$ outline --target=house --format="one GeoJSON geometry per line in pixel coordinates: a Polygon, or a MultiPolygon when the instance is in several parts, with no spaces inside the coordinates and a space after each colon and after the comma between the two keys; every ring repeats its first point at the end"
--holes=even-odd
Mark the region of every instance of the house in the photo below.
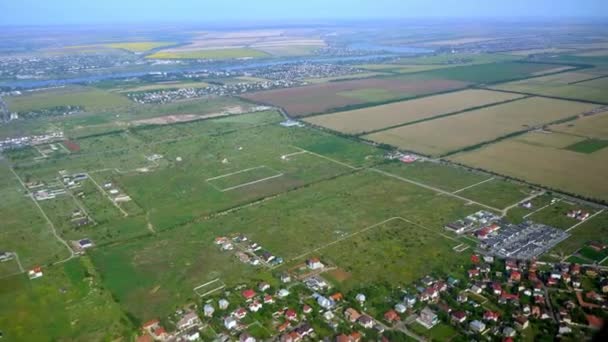
{"type": "Polygon", "coordinates": [[[283,342],[297,342],[301,341],[301,339],[299,335],[294,331],[293,331],[289,333],[280,337],[280,341],[283,342]]]}
{"type": "Polygon", "coordinates": [[[313,308],[308,305],[305,304],[303,307],[303,313],[307,314],[312,312],[313,308]]]}
{"type": "Polygon", "coordinates": [[[332,320],[335,316],[334,316],[333,312],[329,311],[326,311],[323,315],[324,318],[328,321],[332,320]]]}
{"type": "Polygon", "coordinates": [[[184,330],[200,324],[201,322],[199,318],[195,312],[188,312],[177,322],[176,326],[178,330],[184,330]]]}
{"type": "Polygon", "coordinates": [[[572,332],[572,329],[567,325],[560,325],[559,329],[558,330],[558,334],[561,335],[568,334],[572,332]]]}
{"type": "Polygon", "coordinates": [[[253,302],[249,304],[249,309],[251,312],[255,312],[259,311],[262,307],[263,306],[260,302],[256,301],[253,302]]]}
{"type": "Polygon", "coordinates": [[[274,303],[274,300],[272,296],[267,294],[265,295],[263,300],[264,304],[269,304],[274,303]]]}
{"type": "Polygon", "coordinates": [[[241,319],[242,319],[247,315],[247,311],[243,308],[239,308],[233,312],[233,316],[240,320],[241,319]]]}
{"type": "Polygon", "coordinates": [[[373,326],[373,320],[370,316],[366,315],[362,315],[358,318],[357,322],[363,327],[367,329],[372,328],[373,326]]]}
{"type": "Polygon", "coordinates": [[[508,337],[514,337],[516,334],[516,330],[510,327],[505,327],[502,332],[503,336],[508,337]]]}
{"type": "Polygon", "coordinates": [[[283,332],[288,329],[291,325],[290,322],[284,322],[277,327],[277,331],[279,332],[283,332]]]}
{"type": "Polygon", "coordinates": [[[358,294],[357,294],[355,298],[357,302],[361,303],[362,305],[366,300],[366,296],[364,294],[360,293],[358,294]]]}
{"type": "Polygon", "coordinates": [[[406,295],[403,300],[404,304],[409,307],[413,307],[416,303],[416,297],[412,295],[406,295]]]}
{"type": "Polygon", "coordinates": [[[212,317],[215,310],[212,304],[206,304],[203,309],[204,315],[206,317],[212,317]]]}
{"type": "Polygon", "coordinates": [[[13,254],[9,252],[3,252],[5,251],[1,252],[0,253],[0,262],[3,262],[11,260],[13,258],[13,254]]]}
{"type": "Polygon", "coordinates": [[[361,315],[358,311],[352,308],[349,308],[345,310],[345,317],[352,323],[356,322],[359,318],[361,315]]]}
{"type": "Polygon", "coordinates": [[[247,332],[243,332],[239,337],[239,342],[256,342],[256,339],[247,332]]]}
{"type": "Polygon", "coordinates": [[[220,310],[226,310],[228,308],[229,304],[229,302],[225,299],[220,299],[218,302],[218,306],[220,310]]]}
{"type": "Polygon", "coordinates": [[[237,327],[238,323],[236,319],[233,317],[228,317],[224,319],[224,324],[225,328],[231,330],[237,327]]]}
{"type": "Polygon", "coordinates": [[[78,241],[78,247],[81,249],[85,249],[93,247],[93,243],[90,239],[86,238],[78,241]]]}
{"type": "Polygon", "coordinates": [[[297,320],[297,313],[292,309],[289,309],[285,310],[285,316],[287,320],[293,321],[297,320]]]}
{"type": "Polygon", "coordinates": [[[480,260],[479,255],[473,254],[472,254],[470,258],[472,263],[477,264],[481,261],[480,260]]]}
{"type": "Polygon", "coordinates": [[[185,332],[186,333],[182,336],[188,341],[197,341],[201,339],[199,331],[197,328],[192,328],[185,332]]]}
{"type": "Polygon", "coordinates": [[[400,320],[400,316],[398,314],[395,310],[389,310],[384,314],[384,318],[387,322],[392,323],[400,320]]]}
{"type": "Polygon", "coordinates": [[[265,282],[262,282],[258,284],[258,287],[259,291],[263,292],[269,289],[270,289],[270,285],[269,284],[265,282]]]}
{"type": "Polygon", "coordinates": [[[515,318],[515,325],[517,329],[522,330],[527,328],[529,324],[529,319],[524,316],[519,316],[515,318]]]}
{"type": "Polygon", "coordinates": [[[310,335],[314,333],[314,329],[307,323],[304,323],[298,327],[294,330],[300,337],[305,337],[310,335]]]}
{"type": "Polygon", "coordinates": [[[42,268],[38,266],[28,271],[28,275],[30,279],[34,279],[39,278],[43,276],[42,268]]]}
{"type": "Polygon", "coordinates": [[[287,283],[291,282],[291,276],[287,273],[283,273],[282,275],[281,273],[280,279],[282,283],[287,283]]]}
{"type": "Polygon", "coordinates": [[[491,255],[484,255],[483,258],[484,262],[489,263],[493,263],[494,261],[494,257],[491,255]]]}
{"type": "Polygon", "coordinates": [[[250,301],[256,294],[254,290],[252,289],[247,289],[242,291],[242,296],[248,301],[250,301]]]}
{"type": "Polygon", "coordinates": [[[521,273],[519,271],[515,271],[515,270],[510,273],[509,279],[514,282],[518,282],[521,281],[521,273]]]}
{"type": "Polygon", "coordinates": [[[416,321],[425,327],[425,328],[430,329],[440,322],[439,321],[438,317],[429,307],[425,307],[420,313],[416,321]]]}
{"type": "Polygon", "coordinates": [[[495,283],[492,283],[492,288],[494,295],[500,296],[502,293],[502,287],[501,283],[497,282],[493,282],[495,283]]]}
{"type": "Polygon", "coordinates": [[[452,313],[451,316],[452,321],[459,323],[464,323],[462,322],[466,321],[467,316],[465,312],[461,311],[456,311],[452,313]]]}
{"type": "Polygon", "coordinates": [[[482,322],[478,320],[473,320],[475,321],[470,322],[469,327],[470,325],[471,330],[477,333],[481,333],[482,332],[486,329],[486,325],[482,322]]]}
{"type": "Polygon", "coordinates": [[[281,298],[285,298],[285,297],[289,296],[290,292],[286,289],[283,289],[279,290],[279,291],[277,295],[281,298]]]}
{"type": "Polygon", "coordinates": [[[588,243],[588,246],[595,250],[595,251],[600,252],[608,248],[608,245],[605,244],[598,241],[592,241],[588,243]]]}
{"type": "Polygon", "coordinates": [[[488,310],[484,312],[483,318],[484,320],[489,321],[498,322],[500,315],[498,312],[488,310]]]}
{"type": "Polygon", "coordinates": [[[329,309],[333,307],[335,303],[334,301],[323,296],[319,295],[318,295],[316,299],[317,299],[317,303],[323,308],[325,309],[329,309]]]}
{"type": "Polygon", "coordinates": [[[324,264],[320,261],[320,259],[315,257],[315,258],[308,259],[306,262],[307,267],[312,270],[316,270],[324,268],[324,264]]]}
{"type": "Polygon", "coordinates": [[[402,314],[403,312],[404,314],[407,310],[407,307],[404,305],[400,303],[397,303],[394,307],[394,311],[395,311],[402,314]]]}
{"type": "Polygon", "coordinates": [[[462,303],[463,303],[467,302],[468,298],[468,296],[463,292],[462,292],[458,294],[457,298],[457,302],[462,303]]]}
{"type": "Polygon", "coordinates": [[[470,269],[468,270],[468,274],[469,278],[471,278],[479,276],[480,272],[479,269],[475,268],[474,269],[470,269]]]}
{"type": "Polygon", "coordinates": [[[330,296],[330,299],[336,302],[343,300],[343,296],[342,293],[338,292],[330,296]]]}

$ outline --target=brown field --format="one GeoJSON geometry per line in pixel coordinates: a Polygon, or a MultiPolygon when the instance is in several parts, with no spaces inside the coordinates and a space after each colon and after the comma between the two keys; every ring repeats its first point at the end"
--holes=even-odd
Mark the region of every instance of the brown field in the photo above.
{"type": "Polygon", "coordinates": [[[418,95],[440,92],[465,87],[467,83],[458,81],[444,80],[413,80],[377,79],[364,79],[339,82],[324,83],[292,88],[272,90],[247,94],[242,97],[249,100],[281,107],[294,116],[302,116],[314,113],[321,113],[343,107],[410,97],[418,95]]]}
{"type": "Polygon", "coordinates": [[[523,97],[521,95],[482,90],[465,90],[452,93],[433,96],[390,104],[331,114],[311,117],[305,120],[311,123],[329,128],[341,132],[354,134],[373,131],[384,128],[428,118],[447,113],[461,111],[469,108],[482,106],[523,97]]]}
{"type": "Polygon", "coordinates": [[[569,101],[543,98],[528,98],[505,104],[480,109],[461,114],[392,129],[365,136],[367,139],[399,147],[403,149],[416,151],[430,155],[443,155],[470,146],[493,140],[499,137],[546,123],[570,117],[597,107],[594,105],[569,101]]]}
{"type": "Polygon", "coordinates": [[[545,83],[563,84],[567,84],[575,82],[579,82],[596,77],[598,77],[594,75],[576,71],[574,72],[568,72],[551,75],[539,77],[531,79],[520,81],[512,82],[509,84],[516,84],[535,83],[539,83],[547,84],[545,83]]]}
{"type": "Polygon", "coordinates": [[[347,280],[352,276],[351,273],[345,271],[342,269],[338,268],[328,272],[329,276],[339,282],[343,282],[347,280]]]}
{"type": "Polygon", "coordinates": [[[536,49],[522,50],[518,50],[507,52],[508,54],[512,55],[521,56],[525,56],[533,54],[554,53],[560,53],[571,52],[575,51],[574,49],[556,48],[548,48],[544,49],[536,49]]]}
{"type": "Polygon", "coordinates": [[[573,67],[569,66],[560,66],[562,67],[557,67],[544,70],[532,73],[531,75],[536,76],[538,76],[553,73],[560,72],[572,69],[574,69],[573,67]]]}
{"type": "Polygon", "coordinates": [[[605,113],[584,117],[575,121],[565,123],[551,126],[548,128],[553,131],[561,132],[590,138],[603,139],[608,139],[608,112],[605,113]]]}
{"type": "MultiPolygon", "coordinates": [[[[471,166],[493,171],[557,189],[598,199],[608,200],[608,183],[605,179],[605,175],[608,174],[608,149],[604,149],[591,153],[581,153],[563,149],[572,143],[573,136],[556,133],[551,134],[534,132],[519,137],[502,141],[471,152],[454,155],[451,160],[471,166]]],[[[578,138],[579,142],[585,138],[578,138]]]]}

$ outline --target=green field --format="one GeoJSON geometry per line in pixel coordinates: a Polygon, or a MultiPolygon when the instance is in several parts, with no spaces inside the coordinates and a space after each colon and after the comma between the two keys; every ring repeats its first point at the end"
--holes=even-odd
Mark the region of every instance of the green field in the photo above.
{"type": "Polygon", "coordinates": [[[604,243],[608,242],[605,237],[608,236],[608,213],[604,212],[588,220],[569,232],[572,235],[566,240],[557,245],[551,252],[552,254],[556,254],[562,257],[575,253],[578,250],[584,247],[589,241],[603,241],[604,243]]]}
{"type": "Polygon", "coordinates": [[[228,48],[226,49],[187,51],[160,51],[147,56],[146,58],[155,59],[226,59],[249,58],[261,58],[271,56],[267,53],[262,51],[249,48],[228,48]]]}
{"type": "Polygon", "coordinates": [[[23,95],[5,98],[10,111],[23,112],[32,111],[49,108],[69,105],[74,106],[80,106],[89,111],[108,109],[124,106],[131,104],[130,100],[124,96],[89,87],[82,87],[70,86],[70,87],[39,91],[28,93],[23,95]]]}
{"type": "Polygon", "coordinates": [[[532,77],[535,73],[544,72],[555,68],[555,65],[547,64],[524,63],[516,62],[503,62],[499,63],[493,63],[462,66],[433,70],[418,74],[427,77],[485,84],[490,83],[502,82],[510,80],[532,77]]]}
{"type": "Polygon", "coordinates": [[[118,339],[129,340],[133,335],[134,327],[120,307],[104,289],[99,275],[87,257],[80,259],[73,259],[63,264],[43,269],[44,276],[30,281],[26,275],[14,276],[0,281],[0,323],[4,339],[8,341],[47,341],[52,340],[91,341],[114,340],[118,339]]]}
{"type": "Polygon", "coordinates": [[[500,209],[507,208],[505,207],[518,203],[531,194],[531,189],[527,186],[500,180],[495,178],[494,180],[475,186],[458,193],[459,195],[494,207],[500,209]]]}
{"type": "Polygon", "coordinates": [[[377,168],[394,174],[403,177],[429,185],[434,186],[446,191],[456,191],[466,187],[471,186],[484,181],[491,177],[481,173],[475,173],[464,168],[458,168],[438,163],[428,162],[418,162],[410,164],[406,164],[399,162],[394,162],[388,164],[382,165],[377,168]]]}
{"type": "Polygon", "coordinates": [[[608,146],[608,140],[588,139],[568,146],[567,145],[566,149],[577,152],[589,154],[600,150],[608,146]]]}

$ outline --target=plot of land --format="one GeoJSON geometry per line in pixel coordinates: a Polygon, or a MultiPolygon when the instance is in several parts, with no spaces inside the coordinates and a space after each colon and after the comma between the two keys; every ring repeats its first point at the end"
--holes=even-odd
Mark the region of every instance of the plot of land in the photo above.
{"type": "Polygon", "coordinates": [[[360,133],[373,131],[392,126],[423,120],[444,114],[462,111],[474,107],[481,107],[500,102],[507,101],[522,97],[520,95],[480,90],[466,90],[457,92],[379,106],[306,118],[307,122],[322,126],[345,133],[360,133]]]}
{"type": "Polygon", "coordinates": [[[69,87],[25,93],[19,96],[7,97],[6,101],[11,111],[22,112],[32,111],[70,105],[73,106],[80,106],[87,110],[98,110],[129,105],[132,103],[127,98],[121,95],[94,88],[71,86],[69,87]]]}
{"type": "MultiPolygon", "coordinates": [[[[362,252],[359,259],[351,257],[345,267],[353,267],[353,278],[362,279],[366,267],[370,267],[379,278],[386,277],[405,282],[420,277],[431,269],[442,269],[461,258],[450,248],[459,243],[442,236],[444,223],[480,210],[477,206],[467,205],[464,201],[443,196],[437,196],[435,192],[373,172],[361,171],[292,191],[277,198],[224,215],[163,231],[150,238],[140,239],[95,249],[92,257],[106,279],[105,284],[128,312],[143,320],[174,311],[175,301],[184,301],[193,296],[192,288],[219,277],[229,287],[249,279],[256,281],[272,278],[269,272],[240,262],[229,252],[221,252],[214,244],[215,237],[241,233],[287,261],[300,262],[310,254],[329,253],[339,261],[343,261],[343,253],[354,248],[336,248],[342,246],[356,246],[376,255],[390,254],[405,257],[397,258],[392,268],[403,268],[398,273],[383,275],[382,266],[362,252]],[[376,234],[374,229],[383,229],[378,225],[362,233],[356,233],[395,216],[403,216],[429,229],[407,224],[391,226],[392,231],[376,234]],[[412,249],[404,248],[403,242],[412,249]],[[367,238],[378,237],[379,241],[367,238]]],[[[351,280],[346,278],[343,284],[348,285],[351,280]]]]}
{"type": "Polygon", "coordinates": [[[128,88],[121,89],[118,91],[122,93],[129,92],[137,92],[150,91],[170,89],[195,88],[204,88],[209,86],[209,84],[204,82],[164,82],[160,83],[156,83],[144,85],[128,88]]]}
{"type": "Polygon", "coordinates": [[[519,202],[530,195],[531,191],[530,187],[497,179],[492,180],[464,190],[458,193],[461,196],[501,209],[519,202]]]}
{"type": "Polygon", "coordinates": [[[608,112],[596,115],[583,117],[577,120],[558,125],[554,125],[550,127],[551,130],[589,138],[600,139],[608,139],[608,112]]]}
{"type": "Polygon", "coordinates": [[[346,107],[352,107],[368,103],[377,103],[395,99],[402,99],[419,95],[440,92],[465,87],[467,83],[456,81],[421,79],[400,80],[392,79],[365,79],[348,81],[325,83],[293,88],[273,90],[243,95],[244,98],[258,102],[270,104],[284,108],[290,115],[301,116],[314,113],[320,113],[346,107]]]}
{"type": "Polygon", "coordinates": [[[572,254],[592,241],[599,241],[604,243],[608,242],[606,238],[608,235],[608,212],[604,212],[588,220],[569,232],[572,235],[566,240],[557,245],[551,252],[558,255],[560,260],[566,256],[572,254]]]}
{"type": "Polygon", "coordinates": [[[608,172],[608,149],[602,149],[592,153],[581,153],[565,149],[575,143],[585,139],[557,133],[550,134],[543,133],[530,133],[523,136],[486,146],[478,150],[450,157],[455,161],[468,165],[489,170],[564,191],[604,200],[608,199],[608,184],[605,180],[605,176],[608,172]],[[560,137],[564,141],[559,144],[560,137]]]}
{"type": "Polygon", "coordinates": [[[587,139],[582,141],[575,143],[567,147],[569,150],[582,153],[593,153],[602,149],[608,147],[608,140],[591,139],[587,139]]]}
{"type": "Polygon", "coordinates": [[[259,50],[248,48],[228,48],[224,49],[195,50],[191,51],[160,51],[147,56],[146,58],[155,59],[227,59],[250,58],[258,58],[271,56],[268,54],[259,50]]]}
{"type": "Polygon", "coordinates": [[[549,96],[571,99],[576,99],[608,104],[608,78],[602,78],[580,82],[579,81],[592,78],[593,76],[584,77],[585,73],[578,72],[576,73],[566,73],[562,76],[554,75],[546,77],[535,78],[492,86],[492,89],[504,90],[525,93],[549,96]],[[573,82],[578,82],[580,83],[569,84],[573,82]]]}
{"type": "Polygon", "coordinates": [[[139,52],[143,52],[168,46],[176,44],[171,42],[126,42],[124,43],[117,43],[105,44],[104,46],[112,48],[128,50],[129,51],[138,53],[139,52]]]}
{"type": "Polygon", "coordinates": [[[526,130],[539,125],[575,116],[581,113],[586,112],[596,107],[595,105],[542,98],[528,98],[501,105],[488,107],[460,114],[387,130],[365,136],[365,138],[378,142],[396,146],[403,149],[416,151],[431,155],[442,155],[485,142],[516,132],[526,130]]]}
{"type": "Polygon", "coordinates": [[[229,191],[275,178],[282,176],[283,174],[266,166],[260,166],[237,171],[227,174],[210,178],[205,180],[221,192],[229,191]]]}

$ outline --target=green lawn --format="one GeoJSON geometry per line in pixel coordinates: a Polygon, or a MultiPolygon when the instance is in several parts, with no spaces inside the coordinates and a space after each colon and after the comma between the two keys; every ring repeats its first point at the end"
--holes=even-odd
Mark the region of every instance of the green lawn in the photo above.
{"type": "Polygon", "coordinates": [[[593,217],[569,232],[572,235],[567,239],[556,246],[551,252],[552,253],[564,256],[569,255],[575,252],[586,245],[589,241],[598,240],[607,243],[606,235],[608,236],[608,212],[604,212],[594,217],[593,217]]]}
{"type": "Polygon", "coordinates": [[[580,209],[588,211],[593,215],[594,209],[578,205],[573,205],[565,201],[561,201],[551,205],[536,213],[527,218],[532,221],[549,225],[561,229],[567,229],[580,222],[577,219],[571,218],[566,215],[568,211],[580,209]]]}
{"type": "Polygon", "coordinates": [[[68,86],[70,87],[56,89],[37,91],[19,96],[7,97],[6,100],[9,110],[17,112],[24,112],[69,105],[83,107],[88,111],[93,111],[113,108],[130,105],[131,101],[127,98],[121,95],[90,87],[68,86]]]}
{"type": "Polygon", "coordinates": [[[448,341],[455,337],[459,335],[458,331],[455,328],[448,324],[440,323],[430,329],[427,329],[423,326],[416,322],[408,326],[417,334],[428,338],[432,341],[448,341]]]}
{"type": "Polygon", "coordinates": [[[429,185],[437,187],[447,191],[455,191],[481,182],[490,178],[490,176],[484,174],[472,172],[464,168],[454,167],[443,164],[430,162],[418,162],[410,164],[406,164],[399,162],[392,162],[378,167],[378,168],[396,175],[410,179],[429,185]]]}
{"type": "Polygon", "coordinates": [[[600,150],[608,146],[608,140],[593,139],[589,139],[571,145],[566,147],[567,150],[569,150],[581,153],[585,153],[590,154],[600,150]]]}
{"type": "Polygon", "coordinates": [[[509,182],[502,180],[496,179],[470,188],[458,193],[459,195],[494,207],[498,209],[502,209],[506,207],[514,204],[522,200],[528,196],[531,191],[527,186],[509,182]]]}
{"type": "Polygon", "coordinates": [[[107,292],[103,291],[99,276],[87,258],[69,260],[66,264],[43,268],[43,278],[29,280],[25,274],[0,280],[0,324],[5,339],[9,341],[39,341],[60,340],[99,341],[131,338],[135,329],[132,324],[107,292]]]}

